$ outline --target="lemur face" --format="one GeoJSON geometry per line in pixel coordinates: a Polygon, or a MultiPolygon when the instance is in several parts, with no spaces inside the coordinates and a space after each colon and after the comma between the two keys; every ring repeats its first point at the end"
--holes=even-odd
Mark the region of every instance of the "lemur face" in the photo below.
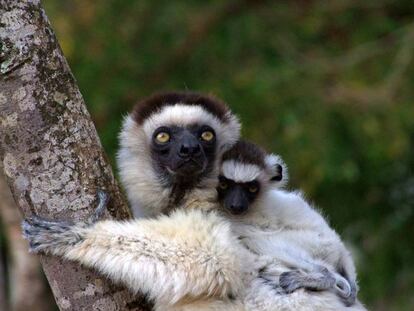
{"type": "Polygon", "coordinates": [[[188,190],[200,184],[206,177],[212,178],[209,173],[216,169],[217,163],[223,153],[227,150],[238,140],[240,131],[240,124],[237,118],[229,109],[226,104],[213,97],[194,93],[184,92],[182,93],[159,93],[143,100],[136,105],[132,113],[125,119],[120,136],[120,150],[118,154],[118,160],[121,176],[134,192],[140,186],[146,190],[150,189],[149,183],[164,188],[178,188],[188,190]]]}
{"type": "Polygon", "coordinates": [[[244,141],[239,141],[228,151],[223,155],[220,169],[219,184],[217,188],[218,196],[219,201],[225,210],[234,215],[241,215],[248,212],[255,202],[259,200],[262,195],[272,188],[278,188],[283,186],[287,179],[287,170],[281,158],[275,155],[268,154],[257,145],[244,141]]]}
{"type": "Polygon", "coordinates": [[[227,211],[234,215],[240,215],[246,212],[251,204],[256,200],[259,194],[260,190],[260,183],[258,180],[254,180],[247,182],[237,182],[224,176],[220,175],[219,178],[219,184],[217,188],[218,194],[218,198],[221,203],[227,211]]]}
{"type": "Polygon", "coordinates": [[[154,164],[162,174],[176,175],[189,178],[192,176],[199,176],[211,171],[214,161],[216,153],[216,134],[214,129],[210,126],[206,124],[190,124],[186,126],[179,126],[175,125],[169,126],[161,126],[154,131],[152,136],[151,149],[154,164]]]}

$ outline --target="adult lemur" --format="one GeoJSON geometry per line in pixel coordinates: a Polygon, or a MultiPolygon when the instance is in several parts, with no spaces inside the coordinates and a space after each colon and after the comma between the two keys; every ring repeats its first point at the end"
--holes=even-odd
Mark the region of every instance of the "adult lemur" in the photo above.
{"type": "Polygon", "coordinates": [[[218,190],[220,203],[232,221],[233,229],[247,248],[256,254],[270,256],[275,264],[269,265],[260,272],[261,277],[269,280],[269,286],[274,286],[275,282],[291,295],[279,295],[279,299],[262,299],[270,293],[257,278],[252,282],[254,290],[249,290],[246,302],[251,310],[365,310],[359,302],[355,302],[357,291],[355,267],[352,258],[335,231],[331,229],[324,218],[304,200],[301,194],[296,192],[288,192],[278,189],[287,182],[287,169],[280,157],[267,153],[257,145],[244,141],[239,141],[234,147],[223,155],[220,172],[218,190]],[[304,286],[310,289],[314,288],[317,292],[295,291],[304,286]],[[340,295],[347,306],[353,306],[348,309],[332,292],[340,295]]]}
{"type": "Polygon", "coordinates": [[[92,223],[80,223],[71,225],[59,222],[49,222],[36,218],[24,224],[24,230],[33,251],[41,251],[81,262],[102,272],[115,281],[121,282],[134,291],[145,292],[154,301],[156,310],[245,310],[246,285],[258,278],[257,272],[264,267],[263,260],[246,249],[235,236],[228,220],[218,215],[215,189],[218,164],[221,155],[236,142],[239,136],[239,122],[223,103],[213,98],[194,94],[165,94],[152,97],[137,105],[133,114],[125,120],[121,138],[121,150],[119,154],[121,178],[125,186],[133,208],[140,204],[146,215],[166,214],[155,219],[140,219],[127,222],[103,221],[92,223]]]}

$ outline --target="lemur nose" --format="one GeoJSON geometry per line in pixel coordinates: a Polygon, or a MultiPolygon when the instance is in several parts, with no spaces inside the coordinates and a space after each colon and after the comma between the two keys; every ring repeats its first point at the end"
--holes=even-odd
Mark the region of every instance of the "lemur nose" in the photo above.
{"type": "Polygon", "coordinates": [[[243,205],[231,205],[230,208],[231,208],[231,212],[236,215],[238,215],[244,213],[247,209],[247,207],[243,205]]]}
{"type": "Polygon", "coordinates": [[[196,144],[183,143],[180,148],[179,153],[179,155],[183,157],[187,157],[196,155],[200,154],[201,150],[201,148],[199,144],[198,143],[196,144]]]}

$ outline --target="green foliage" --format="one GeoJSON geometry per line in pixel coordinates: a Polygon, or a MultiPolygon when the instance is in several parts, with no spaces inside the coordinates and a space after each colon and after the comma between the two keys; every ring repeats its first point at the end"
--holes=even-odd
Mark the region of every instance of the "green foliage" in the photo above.
{"type": "Polygon", "coordinates": [[[414,107],[413,103],[414,7],[411,0],[345,1],[208,1],[105,1],[75,0],[69,1],[45,0],[46,9],[98,128],[104,145],[113,162],[117,145],[117,135],[121,120],[137,99],[162,89],[187,89],[211,92],[226,100],[242,119],[244,136],[283,156],[290,168],[291,188],[299,188],[322,209],[355,252],[358,263],[362,299],[373,309],[396,310],[413,310],[414,274],[414,209],[414,107]]]}

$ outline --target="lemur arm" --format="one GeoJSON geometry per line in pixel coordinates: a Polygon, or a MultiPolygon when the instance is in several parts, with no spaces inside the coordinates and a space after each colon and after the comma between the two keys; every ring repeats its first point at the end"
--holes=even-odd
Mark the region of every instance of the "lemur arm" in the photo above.
{"type": "Polygon", "coordinates": [[[158,304],[171,305],[186,298],[221,297],[236,295],[241,285],[239,256],[233,253],[235,241],[226,222],[214,214],[193,210],[187,212],[181,211],[152,220],[134,220],[126,222],[110,221],[87,222],[72,224],[48,221],[37,217],[23,222],[24,237],[30,242],[31,251],[60,256],[70,260],[77,261],[86,266],[94,268],[111,279],[128,287],[131,291],[145,293],[158,304]]]}
{"type": "MultiPolygon", "coordinates": [[[[270,236],[267,240],[266,252],[273,251],[273,256],[278,259],[292,270],[299,270],[308,274],[298,273],[294,271],[281,275],[282,280],[285,284],[296,283],[296,286],[287,286],[293,289],[300,284],[313,283],[320,275],[321,267],[327,267],[336,281],[334,289],[340,297],[344,299],[347,304],[351,304],[355,302],[357,290],[355,268],[352,258],[337,234],[329,225],[323,216],[304,199],[300,192],[270,191],[266,200],[268,205],[264,212],[263,217],[275,220],[277,233],[270,236]]],[[[319,285],[323,288],[332,281],[321,277],[319,285]]]]}
{"type": "Polygon", "coordinates": [[[278,285],[287,292],[292,292],[300,288],[322,291],[325,290],[333,291],[349,306],[354,304],[356,299],[357,289],[355,278],[355,268],[351,257],[340,240],[337,240],[335,235],[330,236],[329,239],[324,240],[317,232],[309,231],[286,230],[270,237],[269,242],[272,244],[271,253],[276,260],[276,264],[268,266],[263,273],[264,277],[272,280],[279,279],[278,285]]]}

